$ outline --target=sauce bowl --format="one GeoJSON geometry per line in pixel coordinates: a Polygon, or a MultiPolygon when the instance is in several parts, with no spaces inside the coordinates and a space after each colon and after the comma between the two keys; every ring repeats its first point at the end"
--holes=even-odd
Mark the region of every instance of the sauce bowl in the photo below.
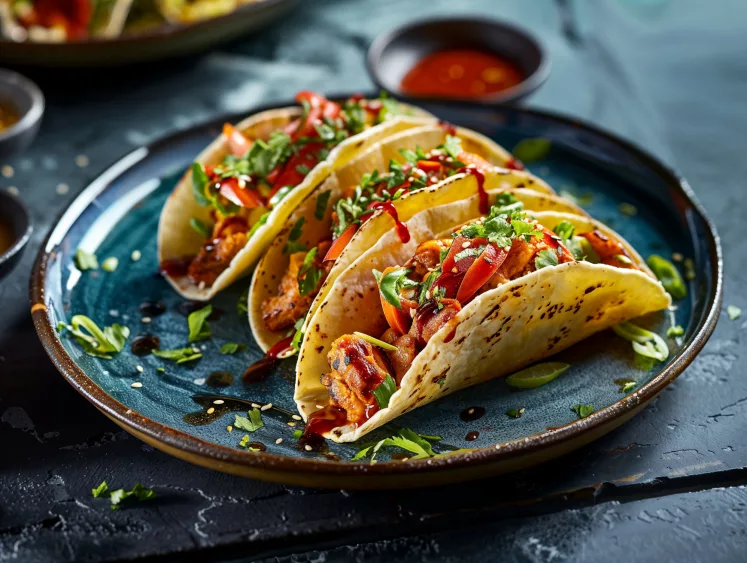
{"type": "Polygon", "coordinates": [[[418,96],[401,91],[401,84],[404,77],[423,57],[436,51],[447,49],[473,49],[489,52],[513,62],[522,72],[524,79],[517,85],[499,92],[479,96],[449,97],[453,99],[489,104],[516,102],[526,97],[538,88],[548,77],[550,70],[549,58],[541,43],[527,31],[508,23],[488,18],[449,18],[420,20],[406,24],[380,35],[370,46],[367,56],[367,69],[377,86],[399,98],[415,101],[424,98],[434,99],[438,96],[418,96]]]}
{"type": "Polygon", "coordinates": [[[5,251],[0,253],[0,280],[7,276],[20,261],[25,247],[30,239],[33,229],[29,212],[27,207],[20,198],[6,190],[0,190],[0,226],[6,227],[10,232],[13,241],[5,251]]]}
{"type": "Polygon", "coordinates": [[[45,106],[44,96],[39,88],[34,82],[15,72],[5,69],[0,69],[0,102],[6,102],[12,104],[19,114],[19,120],[14,124],[6,129],[0,131],[0,159],[14,153],[23,151],[34,139],[39,129],[45,106]]]}

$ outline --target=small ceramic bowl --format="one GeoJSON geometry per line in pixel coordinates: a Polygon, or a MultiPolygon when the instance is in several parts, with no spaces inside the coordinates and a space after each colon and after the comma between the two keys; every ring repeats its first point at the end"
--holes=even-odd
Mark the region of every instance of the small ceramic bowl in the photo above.
{"type": "Polygon", "coordinates": [[[35,83],[23,76],[10,70],[0,69],[0,101],[10,102],[20,114],[20,120],[12,126],[0,132],[0,158],[22,151],[33,141],[39,129],[45,106],[44,96],[39,88],[35,83]]]}
{"type": "MultiPolygon", "coordinates": [[[[528,32],[512,24],[492,19],[480,18],[445,18],[420,20],[389,31],[381,35],[372,43],[367,56],[367,67],[376,85],[399,98],[414,100],[421,98],[401,91],[400,86],[405,74],[424,56],[441,49],[468,48],[491,52],[510,60],[519,67],[525,77],[521,83],[503,91],[478,97],[463,98],[470,101],[491,104],[513,102],[523,99],[538,88],[546,79],[550,70],[549,58],[539,41],[528,32]]],[[[422,96],[432,99],[436,96],[422,96]]]]}
{"type": "Polygon", "coordinates": [[[7,225],[13,237],[14,242],[4,253],[0,253],[0,281],[9,274],[21,259],[25,247],[30,239],[33,229],[28,209],[21,199],[6,190],[0,190],[0,225],[7,225]]]}

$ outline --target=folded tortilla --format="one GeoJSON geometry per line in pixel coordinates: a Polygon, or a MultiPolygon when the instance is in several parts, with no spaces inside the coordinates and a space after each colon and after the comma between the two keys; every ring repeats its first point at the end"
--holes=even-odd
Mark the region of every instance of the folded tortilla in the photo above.
{"type": "MultiPolygon", "coordinates": [[[[248,298],[249,321],[256,341],[265,352],[288,335],[287,331],[275,332],[268,329],[263,319],[262,304],[264,300],[278,294],[279,283],[289,265],[290,256],[286,249],[290,232],[299,219],[304,219],[300,242],[309,250],[330,236],[334,203],[341,198],[346,190],[359,184],[364,174],[386,170],[390,160],[405,162],[400,151],[420,149],[426,153],[444,143],[449,132],[434,124],[399,133],[374,146],[334,173],[299,205],[274,240],[255,269],[248,298]],[[317,216],[317,202],[320,197],[328,198],[323,216],[317,216]]],[[[497,167],[484,173],[486,190],[504,190],[514,195],[530,209],[553,209],[585,214],[577,205],[553,195],[553,190],[543,181],[527,172],[500,168],[514,160],[511,154],[491,140],[473,131],[457,128],[455,137],[460,138],[463,150],[481,157],[497,167]]],[[[477,178],[461,173],[430,187],[411,192],[393,202],[400,220],[405,222],[419,211],[468,197],[478,192],[477,178]]],[[[364,223],[344,249],[327,276],[309,310],[307,321],[324,298],[341,272],[394,225],[392,217],[383,213],[364,223]]]]}
{"type": "MultiPolygon", "coordinates": [[[[324,436],[339,442],[350,442],[406,412],[466,387],[506,375],[558,352],[595,333],[627,320],[668,307],[672,300],[639,255],[624,239],[604,225],[587,217],[556,211],[527,211],[550,230],[565,220],[574,225],[577,233],[597,231],[620,242],[638,270],[577,261],[542,268],[478,295],[432,336],[417,355],[388,404],[359,426],[349,424],[332,429],[324,436]]],[[[320,374],[331,372],[326,356],[336,338],[356,331],[377,337],[388,327],[380,302],[378,287],[371,271],[404,264],[413,255],[419,243],[449,234],[457,227],[480,216],[477,197],[420,211],[406,222],[413,238],[403,245],[392,230],[370,242],[370,248],[341,273],[309,322],[301,346],[297,368],[295,399],[303,419],[331,402],[328,390],[320,381],[320,374]]]]}
{"type": "MultiPolygon", "coordinates": [[[[288,217],[310,192],[336,170],[344,166],[358,155],[394,133],[436,122],[434,118],[417,108],[401,104],[410,115],[394,117],[346,139],[330,151],[329,156],[311,169],[300,183],[272,209],[264,224],[254,231],[243,248],[232,260],[230,264],[209,288],[196,284],[187,276],[179,277],[165,276],[174,289],[185,298],[195,300],[208,300],[242,276],[246,274],[280,230],[288,217]]],[[[159,222],[158,237],[159,263],[197,254],[205,241],[204,237],[190,227],[191,218],[207,223],[211,222],[211,206],[202,206],[197,203],[192,192],[192,171],[187,171],[165,203],[159,222]]],[[[265,111],[249,117],[237,125],[236,129],[250,139],[266,139],[275,131],[280,130],[302,114],[300,106],[265,111]]],[[[229,152],[227,138],[222,134],[197,157],[196,161],[204,166],[219,164],[229,152]]]]}

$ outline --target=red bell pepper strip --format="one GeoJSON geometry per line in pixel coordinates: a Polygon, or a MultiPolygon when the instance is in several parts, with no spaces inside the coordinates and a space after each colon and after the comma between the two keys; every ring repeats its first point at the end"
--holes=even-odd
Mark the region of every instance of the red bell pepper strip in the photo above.
{"type": "Polygon", "coordinates": [[[505,250],[492,243],[488,243],[481,255],[477,257],[466,272],[457,293],[456,298],[462,304],[466,303],[493,275],[499,268],[505,260],[508,254],[505,250]]]}
{"type": "Polygon", "coordinates": [[[336,260],[353,237],[359,226],[358,224],[351,224],[344,230],[338,238],[334,240],[328,251],[324,257],[324,262],[332,260],[336,260]]]}
{"type": "Polygon", "coordinates": [[[261,197],[254,188],[248,186],[243,188],[239,186],[238,179],[231,177],[220,181],[219,193],[228,200],[241,207],[248,208],[254,208],[262,206],[264,203],[261,197]]]}
{"type": "MultiPolygon", "coordinates": [[[[401,309],[399,309],[387,301],[379,291],[379,293],[383,311],[388,324],[393,329],[400,335],[408,333],[412,320],[408,310],[417,308],[417,302],[400,298],[401,309]]],[[[388,267],[382,273],[382,278],[392,271],[398,269],[395,267],[388,267]]]]}
{"type": "Polygon", "coordinates": [[[223,133],[227,140],[231,154],[238,157],[244,156],[250,149],[253,143],[232,125],[226,122],[223,127],[223,133]]]}
{"type": "Polygon", "coordinates": [[[417,168],[425,172],[436,172],[440,171],[442,165],[439,162],[431,160],[417,160],[417,168]]]}

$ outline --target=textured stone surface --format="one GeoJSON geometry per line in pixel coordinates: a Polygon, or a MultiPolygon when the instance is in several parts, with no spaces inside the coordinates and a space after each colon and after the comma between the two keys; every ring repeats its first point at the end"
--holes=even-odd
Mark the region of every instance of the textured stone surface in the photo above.
{"type": "Polygon", "coordinates": [[[370,88],[362,61],[366,45],[377,33],[399,22],[426,13],[481,13],[503,17],[536,30],[553,56],[553,74],[530,104],[576,115],[610,129],[650,149],[686,175],[721,230],[726,262],[726,302],[747,309],[744,293],[744,196],[747,79],[744,5],[732,0],[717,11],[696,0],[577,1],[571,27],[563,28],[556,4],[550,0],[514,1],[319,0],[271,30],[197,58],[114,72],[72,73],[32,72],[47,93],[49,106],[40,137],[28,152],[10,161],[15,175],[0,178],[0,188],[16,187],[31,206],[37,229],[22,265],[0,287],[0,561],[110,560],[171,554],[176,561],[198,552],[201,558],[266,556],[340,547],[299,556],[298,560],[403,559],[420,560],[503,557],[518,561],[609,559],[656,560],[677,557],[684,560],[734,560],[744,555],[744,489],[734,486],[747,481],[747,444],[743,428],[747,399],[743,334],[747,320],[722,318],[711,341],[689,369],[649,408],[624,427],[583,450],[545,466],[501,479],[425,491],[370,493],[304,490],[244,480],[194,467],[147,447],[106,420],[62,379],[44,355],[29,317],[26,285],[33,258],[47,229],[80,189],[117,157],[171,130],[183,128],[217,114],[292,95],[300,87],[330,92],[370,88]],[[138,481],[157,489],[159,500],[113,512],[89,491],[104,478],[113,486],[130,486],[138,481]],[[88,167],[76,165],[77,155],[88,156],[88,167]]]}

